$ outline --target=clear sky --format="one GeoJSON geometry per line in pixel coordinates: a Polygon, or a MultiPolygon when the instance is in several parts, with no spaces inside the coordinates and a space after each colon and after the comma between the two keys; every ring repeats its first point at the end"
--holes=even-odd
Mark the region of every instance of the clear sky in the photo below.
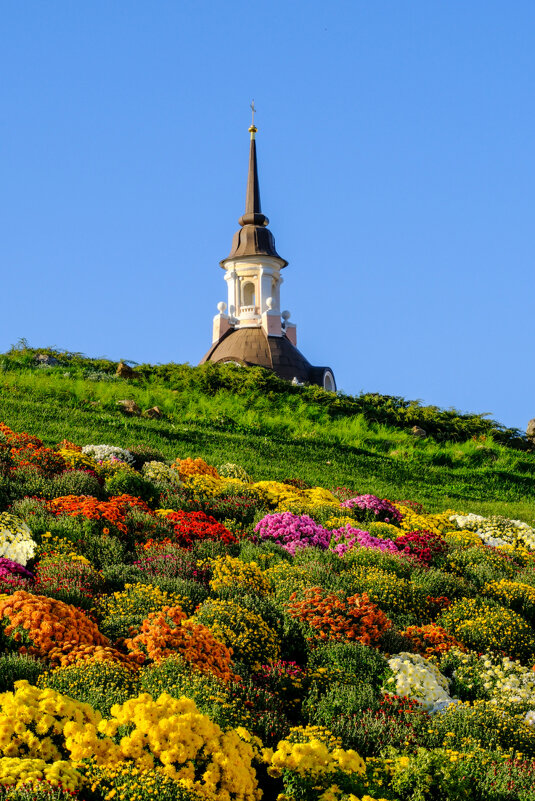
{"type": "Polygon", "coordinates": [[[534,303],[535,71],[535,4],[530,0],[272,0],[268,3],[191,0],[94,0],[90,2],[3,0],[0,36],[0,257],[3,303],[0,318],[0,351],[24,336],[32,344],[142,362],[198,362],[211,343],[212,316],[227,293],[219,260],[227,256],[244,207],[251,97],[257,105],[257,143],[262,203],[280,254],[289,261],[280,301],[297,325],[298,345],[312,364],[331,366],[342,391],[376,391],[489,414],[506,424],[523,428],[535,413],[534,303]]]}

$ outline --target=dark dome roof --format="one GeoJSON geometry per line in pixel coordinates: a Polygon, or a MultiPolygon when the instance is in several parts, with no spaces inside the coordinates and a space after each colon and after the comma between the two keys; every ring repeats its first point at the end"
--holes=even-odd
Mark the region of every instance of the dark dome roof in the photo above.
{"type": "Polygon", "coordinates": [[[218,342],[213,344],[211,348],[199,363],[233,361],[246,366],[260,366],[271,370],[284,379],[291,381],[295,378],[300,382],[314,383],[323,386],[323,375],[326,368],[313,367],[285,335],[281,336],[268,336],[261,327],[246,327],[230,330],[218,342]]]}

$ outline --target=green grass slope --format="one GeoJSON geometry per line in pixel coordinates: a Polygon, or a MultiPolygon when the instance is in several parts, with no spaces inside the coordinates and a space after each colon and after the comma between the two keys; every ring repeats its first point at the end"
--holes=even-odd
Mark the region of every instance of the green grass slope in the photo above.
{"type": "Polygon", "coordinates": [[[346,486],[360,493],[370,492],[393,499],[420,500],[430,512],[449,508],[535,521],[535,454],[519,431],[507,429],[481,415],[465,415],[395,398],[376,395],[346,396],[323,392],[320,388],[293,387],[260,368],[245,370],[231,365],[194,368],[184,365],[136,366],[133,379],[116,378],[117,364],[106,360],[88,359],[78,354],[34,350],[23,344],[0,357],[0,417],[11,429],[35,433],[51,446],[65,438],[81,444],[106,443],[124,447],[151,446],[167,458],[200,456],[213,464],[230,461],[241,464],[256,480],[298,477],[325,487],[346,486]],[[157,405],[163,413],[162,419],[125,415],[116,401],[134,400],[143,411],[157,405]],[[38,366],[36,353],[48,353],[58,362],[52,366],[38,366]],[[416,439],[410,431],[415,424],[424,428],[429,436],[416,439]]]}

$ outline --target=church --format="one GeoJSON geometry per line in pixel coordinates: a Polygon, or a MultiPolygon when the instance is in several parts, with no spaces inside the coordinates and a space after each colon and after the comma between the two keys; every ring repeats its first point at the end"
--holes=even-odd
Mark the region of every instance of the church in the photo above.
{"type": "Polygon", "coordinates": [[[280,377],[294,383],[318,385],[329,391],[337,391],[332,368],[313,366],[297,348],[297,331],[288,311],[281,311],[280,290],[283,279],[281,272],[289,263],[277,253],[273,235],[268,228],[269,220],[261,211],[256,148],[256,132],[253,106],[253,123],[250,128],[250,148],[245,211],[238,221],[240,226],[233,239],[230,254],[220,262],[227,285],[228,303],[220,302],[213,323],[212,345],[200,362],[232,362],[244,366],[260,366],[271,370],[280,377]]]}

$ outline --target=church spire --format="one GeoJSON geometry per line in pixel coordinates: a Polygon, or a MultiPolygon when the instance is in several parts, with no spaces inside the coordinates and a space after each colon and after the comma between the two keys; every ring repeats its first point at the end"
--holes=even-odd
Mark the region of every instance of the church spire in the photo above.
{"type": "Polygon", "coordinates": [[[261,212],[261,206],[257,164],[256,141],[257,128],[254,124],[254,115],[256,111],[254,101],[251,105],[253,120],[252,124],[249,128],[250,138],[249,163],[247,185],[245,211],[238,221],[241,227],[234,236],[231,251],[228,257],[220,263],[222,267],[227,259],[246,256],[271,256],[277,258],[281,263],[281,267],[287,266],[287,262],[279,256],[276,250],[273,234],[266,228],[270,220],[261,212]]]}

